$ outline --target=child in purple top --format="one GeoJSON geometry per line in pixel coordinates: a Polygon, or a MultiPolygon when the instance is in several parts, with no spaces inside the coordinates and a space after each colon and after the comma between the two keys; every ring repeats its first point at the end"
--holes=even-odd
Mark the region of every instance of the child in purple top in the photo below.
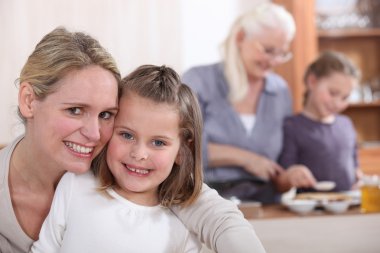
{"type": "Polygon", "coordinates": [[[286,118],[284,125],[284,142],[283,149],[280,159],[280,164],[287,169],[279,178],[278,185],[284,192],[292,187],[303,188],[302,190],[310,190],[319,181],[334,181],[336,185],[334,191],[345,191],[350,190],[357,180],[358,170],[355,130],[351,121],[348,117],[340,114],[348,105],[348,97],[360,78],[360,72],[353,63],[343,55],[336,52],[328,51],[321,54],[308,68],[305,74],[304,81],[306,85],[306,91],[304,109],[300,114],[286,118]]]}

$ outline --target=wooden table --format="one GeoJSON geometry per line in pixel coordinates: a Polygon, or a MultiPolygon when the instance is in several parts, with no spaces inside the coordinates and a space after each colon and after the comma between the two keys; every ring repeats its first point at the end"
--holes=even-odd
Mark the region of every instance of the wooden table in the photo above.
{"type": "Polygon", "coordinates": [[[340,214],[330,214],[321,209],[306,215],[299,215],[292,212],[280,205],[263,206],[260,212],[256,212],[257,217],[250,220],[258,236],[262,242],[268,253],[275,253],[279,252],[284,253],[352,253],[380,253],[380,213],[366,214],[361,213],[358,206],[350,208],[346,213],[340,214]]]}

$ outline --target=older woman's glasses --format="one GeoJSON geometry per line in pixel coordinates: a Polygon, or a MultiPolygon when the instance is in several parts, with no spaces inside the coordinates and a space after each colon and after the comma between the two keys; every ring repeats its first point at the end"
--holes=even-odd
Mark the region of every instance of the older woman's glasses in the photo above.
{"type": "Polygon", "coordinates": [[[284,52],[273,47],[266,47],[261,44],[262,43],[257,42],[258,48],[258,49],[261,53],[266,55],[272,60],[278,63],[284,63],[290,60],[292,57],[293,56],[291,52],[284,52]]]}

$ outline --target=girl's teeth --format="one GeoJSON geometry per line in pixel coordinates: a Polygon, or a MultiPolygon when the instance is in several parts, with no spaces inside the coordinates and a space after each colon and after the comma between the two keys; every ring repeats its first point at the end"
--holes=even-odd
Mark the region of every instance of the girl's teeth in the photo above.
{"type": "Polygon", "coordinates": [[[131,171],[139,174],[146,174],[150,171],[142,169],[138,169],[130,167],[126,167],[131,171]]]}

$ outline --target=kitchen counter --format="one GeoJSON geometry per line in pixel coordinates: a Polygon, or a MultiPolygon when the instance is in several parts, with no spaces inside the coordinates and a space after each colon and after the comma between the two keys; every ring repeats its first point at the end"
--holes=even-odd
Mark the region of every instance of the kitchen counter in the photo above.
{"type": "Polygon", "coordinates": [[[250,220],[258,236],[262,242],[268,253],[322,253],[355,253],[359,252],[372,253],[380,253],[380,213],[376,213],[364,214],[360,212],[360,206],[351,207],[347,212],[340,214],[332,214],[327,212],[322,209],[318,209],[306,215],[300,215],[292,212],[282,205],[271,205],[262,207],[260,212],[255,212],[259,216],[250,220]]]}

